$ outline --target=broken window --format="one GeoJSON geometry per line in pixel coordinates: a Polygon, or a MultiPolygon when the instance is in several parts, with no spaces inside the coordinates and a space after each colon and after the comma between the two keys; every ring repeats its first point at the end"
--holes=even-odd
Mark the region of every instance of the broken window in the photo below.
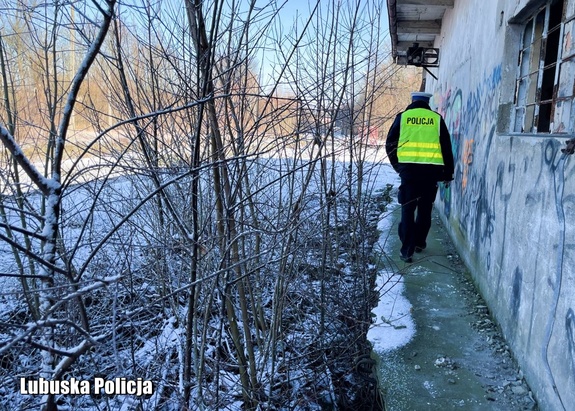
{"type": "Polygon", "coordinates": [[[514,131],[528,133],[559,133],[573,131],[573,117],[575,110],[573,102],[575,71],[575,48],[573,44],[575,13],[575,0],[548,0],[546,4],[533,15],[525,24],[521,40],[518,64],[518,72],[515,91],[515,110],[514,131]]]}

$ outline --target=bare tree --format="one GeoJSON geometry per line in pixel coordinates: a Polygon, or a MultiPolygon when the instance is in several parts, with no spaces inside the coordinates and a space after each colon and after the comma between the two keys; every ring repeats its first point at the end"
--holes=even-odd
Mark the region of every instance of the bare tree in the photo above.
{"type": "Polygon", "coordinates": [[[383,2],[313,2],[288,24],[282,14],[291,3],[206,1],[120,3],[104,0],[80,5],[76,2],[8,6],[0,34],[0,63],[3,97],[0,116],[0,140],[3,144],[0,204],[0,280],[4,281],[6,307],[0,314],[0,352],[3,356],[0,381],[4,387],[17,386],[16,376],[31,380],[143,378],[154,382],[154,393],[147,396],[113,395],[91,396],[24,396],[12,391],[4,399],[6,406],[57,409],[60,404],[77,409],[226,409],[296,409],[298,404],[351,408],[374,402],[377,390],[368,359],[369,346],[364,338],[369,324],[374,272],[370,265],[374,208],[370,174],[381,158],[363,136],[389,114],[379,105],[396,73],[388,70],[382,25],[383,2]]]}
{"type": "MultiPolygon", "coordinates": [[[[81,86],[103,43],[113,16],[115,1],[109,1],[102,4],[97,32],[91,39],[80,67],[64,92],[60,88],[58,67],[60,56],[56,44],[61,26],[61,6],[43,6],[50,9],[50,16],[38,21],[34,16],[24,16],[29,29],[33,29],[35,23],[40,23],[42,27],[33,33],[39,36],[34,38],[40,50],[44,50],[37,62],[44,77],[44,97],[48,115],[45,146],[44,172],[40,171],[22,150],[16,139],[19,119],[9,80],[18,73],[9,73],[6,49],[2,46],[5,106],[8,129],[0,124],[0,139],[13,160],[11,170],[16,177],[15,184],[20,183],[20,172],[25,173],[31,184],[41,195],[39,208],[25,209],[31,204],[20,199],[17,211],[22,222],[33,212],[35,232],[26,231],[26,224],[22,228],[26,237],[24,247],[11,235],[14,227],[5,216],[6,236],[2,236],[11,246],[19,264],[20,277],[26,296],[29,292],[27,277],[38,281],[35,301],[27,300],[34,322],[17,334],[1,349],[4,351],[34,335],[32,346],[40,350],[42,356],[38,374],[42,378],[61,378],[75,359],[84,353],[103,336],[91,336],[81,293],[73,297],[82,325],[72,324],[69,318],[62,318],[56,313],[60,305],[56,286],[65,283],[72,294],[68,294],[68,299],[79,291],[78,279],[74,267],[67,261],[66,251],[61,243],[62,168],[66,143],[73,111],[81,86]],[[74,326],[82,337],[80,343],[73,346],[62,346],[54,336],[60,326],[74,326]],[[25,274],[20,255],[21,251],[27,258],[32,259],[38,266],[29,277],[25,274]],[[31,237],[38,241],[38,250],[32,244],[31,237]]],[[[56,409],[53,395],[46,395],[44,409],[49,410],[56,409]]],[[[17,195],[23,196],[22,187],[16,186],[17,195]]]]}

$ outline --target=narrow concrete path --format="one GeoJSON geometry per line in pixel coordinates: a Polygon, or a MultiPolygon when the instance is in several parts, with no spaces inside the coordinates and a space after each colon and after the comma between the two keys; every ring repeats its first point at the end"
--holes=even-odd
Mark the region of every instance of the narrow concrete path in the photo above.
{"type": "Polygon", "coordinates": [[[503,411],[528,410],[537,410],[537,406],[505,342],[489,314],[488,308],[476,291],[472,281],[438,217],[434,216],[427,249],[415,256],[413,263],[407,264],[399,260],[399,242],[396,235],[397,221],[391,226],[390,244],[386,245],[387,263],[402,274],[405,288],[404,295],[412,304],[411,315],[415,324],[415,334],[409,343],[399,348],[378,353],[379,359],[380,382],[384,391],[387,411],[460,410],[499,410],[503,411]]]}

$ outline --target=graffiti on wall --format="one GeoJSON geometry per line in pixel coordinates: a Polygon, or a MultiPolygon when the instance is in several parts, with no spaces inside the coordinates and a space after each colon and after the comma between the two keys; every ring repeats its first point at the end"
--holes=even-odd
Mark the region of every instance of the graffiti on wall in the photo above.
{"type": "Polygon", "coordinates": [[[452,214],[452,207],[456,207],[455,214],[463,231],[468,233],[475,245],[489,238],[493,231],[493,222],[494,214],[486,190],[486,175],[492,140],[495,134],[495,125],[498,108],[496,94],[501,82],[501,66],[499,65],[485,75],[483,79],[475,89],[465,95],[461,88],[454,88],[446,87],[439,92],[435,105],[444,118],[451,134],[454,157],[456,159],[454,181],[455,189],[459,191],[457,198],[451,195],[451,188],[440,187],[440,197],[444,204],[444,210],[448,217],[452,214]]]}
{"type": "MultiPolygon", "coordinates": [[[[553,296],[544,312],[539,311],[538,322],[532,317],[527,345],[531,345],[532,332],[540,334],[541,324],[545,324],[542,342],[543,365],[554,385],[555,374],[550,346],[552,339],[557,338],[566,343],[561,345],[567,352],[561,352],[562,359],[567,355],[575,373],[575,313],[567,303],[567,313],[562,309],[566,293],[574,288],[572,284],[563,290],[566,272],[571,267],[564,258],[570,250],[575,250],[575,244],[567,233],[567,222],[575,217],[575,196],[564,194],[565,183],[575,174],[575,165],[570,165],[571,170],[565,171],[568,161],[561,154],[561,144],[555,139],[533,144],[534,150],[517,153],[513,138],[498,140],[496,134],[498,103],[497,97],[502,75],[501,65],[485,73],[483,80],[472,90],[442,85],[436,95],[434,105],[444,117],[451,135],[456,168],[453,184],[447,188],[440,186],[440,197],[445,215],[465,234],[469,248],[485,262],[495,300],[506,296],[512,326],[520,321],[522,306],[538,307],[538,291],[526,286],[525,281],[540,282],[538,276],[544,276],[553,296]],[[529,262],[508,262],[507,256],[517,252],[517,245],[530,238],[517,239],[512,237],[518,232],[511,226],[530,223],[535,227],[534,235],[547,239],[548,232],[556,232],[551,249],[526,248],[529,262]],[[535,217],[534,221],[517,221],[517,206],[528,208],[535,217]],[[537,267],[547,265],[551,258],[556,261],[555,270],[542,272],[537,267]],[[542,215],[554,223],[553,227],[542,227],[543,223],[537,221],[542,215]],[[555,318],[566,318],[565,328],[556,326],[555,318]],[[525,176],[529,177],[529,189],[524,183],[525,176]]],[[[564,385],[557,395],[561,402],[572,390],[564,385]]]]}

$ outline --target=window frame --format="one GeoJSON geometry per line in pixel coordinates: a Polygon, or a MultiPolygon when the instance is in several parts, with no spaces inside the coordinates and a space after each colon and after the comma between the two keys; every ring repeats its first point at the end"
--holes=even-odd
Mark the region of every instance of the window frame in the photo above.
{"type": "Polygon", "coordinates": [[[517,61],[517,69],[515,77],[514,103],[510,128],[512,133],[525,134],[553,134],[554,124],[554,112],[558,101],[557,96],[563,59],[563,42],[565,26],[571,20],[565,15],[569,0],[548,0],[525,20],[522,26],[517,61]],[[549,27],[552,16],[552,7],[556,7],[556,3],[560,5],[562,11],[555,25],[549,27]],[[549,48],[549,38],[557,34],[557,39],[554,48],[549,48]],[[553,84],[549,83],[549,70],[553,70],[553,84]],[[556,54],[553,61],[548,61],[549,53],[556,54]],[[541,107],[545,107],[544,117],[541,117],[542,112],[541,107]],[[545,96],[541,96],[544,91],[548,92],[545,96]]]}

